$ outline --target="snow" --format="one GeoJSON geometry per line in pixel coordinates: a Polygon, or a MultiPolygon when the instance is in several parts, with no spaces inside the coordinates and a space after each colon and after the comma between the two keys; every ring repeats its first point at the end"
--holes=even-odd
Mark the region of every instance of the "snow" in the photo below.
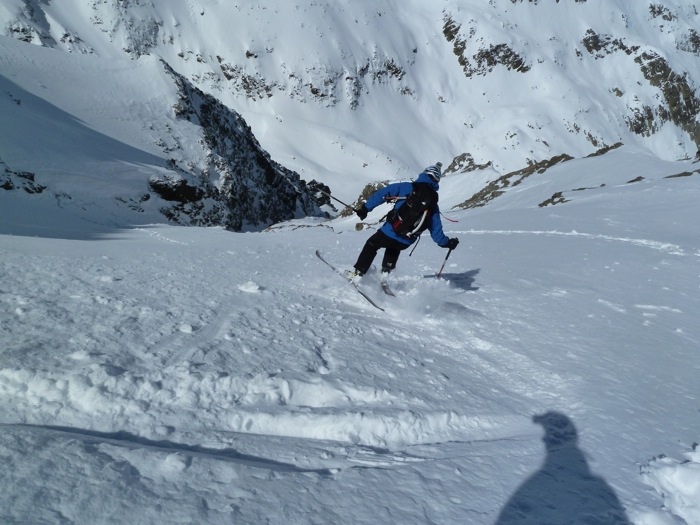
{"type": "MultiPolygon", "coordinates": [[[[678,75],[686,75],[691,88],[700,84],[697,54],[687,51],[687,41],[698,26],[699,13],[691,0],[660,0],[653,5],[663,9],[663,16],[652,16],[649,2],[607,1],[603,6],[590,2],[476,2],[464,0],[403,0],[377,8],[373,1],[339,1],[330,6],[323,2],[263,0],[252,3],[184,1],[88,2],[73,0],[24,7],[19,0],[5,0],[0,20],[5,35],[11,27],[33,27],[32,43],[52,40],[55,48],[69,52],[73,62],[92,62],[85,72],[97,67],[98,73],[82,81],[72,66],[65,71],[80,95],[75,114],[83,118],[80,101],[85,98],[89,124],[98,110],[87,101],[121,98],[119,91],[137,91],[162,77],[141,63],[161,58],[197,85],[243,115],[271,157],[308,180],[315,179],[330,185],[336,197],[353,200],[364,185],[383,178],[405,178],[440,159],[446,167],[454,157],[468,151],[480,165],[491,161],[502,174],[564,152],[579,158],[618,141],[642,147],[667,160],[693,157],[698,148],[688,131],[659,122],[651,136],[633,134],[627,125],[634,112],[657,109],[665,99],[659,88],[645,79],[635,58],[645,50],[660,54],[678,75]],[[443,31],[447,17],[455,20],[471,54],[505,43],[532,68],[523,74],[499,65],[487,74],[467,77],[443,31]],[[639,50],[631,55],[620,51],[598,58],[581,45],[588,29],[639,50]],[[405,73],[400,80],[387,74],[383,63],[390,60],[405,73]],[[115,68],[138,79],[125,85],[116,78],[115,68]],[[241,87],[244,80],[262,86],[249,92],[241,87]],[[98,57],[113,63],[110,68],[94,64],[98,57]],[[221,67],[238,68],[228,79],[221,67]],[[322,91],[324,97],[312,96],[311,85],[322,91]],[[36,22],[45,13],[45,23],[36,22]]],[[[156,129],[164,128],[161,105],[142,94],[132,99],[140,101],[156,129]]],[[[137,137],[146,151],[148,135],[123,123],[120,135],[128,145],[137,137]]],[[[166,93],[173,87],[153,86],[150,93],[166,93]]]]}
{"type": "MultiPolygon", "coordinates": [[[[700,462],[692,444],[698,440],[698,314],[697,176],[668,179],[652,161],[643,181],[583,192],[568,203],[545,208],[522,206],[522,193],[508,192],[496,206],[450,214],[460,223],[445,223],[448,233],[462,240],[446,264],[443,280],[433,278],[446,254],[426,237],[411,257],[404,253],[390,282],[398,297],[384,296],[373,273],[361,285],[387,312],[376,310],[313,255],[317,248],[342,267],[350,267],[370,231],[354,231],[354,219],[295,221],[262,233],[232,233],[225,230],[149,225],[107,232],[89,239],[0,235],[2,271],[1,299],[0,452],[6,465],[0,495],[3,522],[276,523],[485,523],[504,522],[523,494],[549,494],[558,522],[576,511],[605,514],[617,500],[631,522],[639,524],[698,523],[700,462]],[[554,411],[569,421],[578,437],[548,451],[541,426],[532,417],[554,411]],[[577,507],[566,498],[579,493],[598,494],[577,507]]],[[[637,151],[623,149],[610,155],[568,163],[572,172],[588,167],[613,177],[640,158],[637,151]]],[[[544,512],[532,501],[530,514],[518,506],[520,523],[540,523],[544,512]]],[[[546,196],[551,190],[526,181],[523,189],[546,196]]],[[[666,171],[687,172],[689,163],[665,163],[666,171]]]]}
{"type": "Polygon", "coordinates": [[[697,443],[694,443],[692,452],[684,452],[685,459],[681,461],[665,457],[656,458],[642,468],[643,478],[645,482],[653,487],[656,491],[664,496],[664,505],[675,514],[681,517],[688,523],[700,523],[700,456],[697,443]]]}
{"type": "MultiPolygon", "coordinates": [[[[678,52],[674,39],[698,21],[691,2],[660,2],[684,17],[650,20],[648,4],[574,2],[534,3],[394,2],[383,10],[364,2],[339,2],[337,11],[320,2],[234,4],[222,2],[66,2],[31,5],[55,50],[0,37],[0,115],[0,169],[35,172],[46,193],[0,190],[0,522],[7,523],[475,523],[610,523],[645,525],[700,525],[700,365],[699,164],[681,159],[695,154],[688,134],[668,125],[648,138],[630,133],[611,85],[625,86],[624,103],[656,106],[659,95],[621,53],[602,60],[575,54],[588,27],[656,50],[697,83],[697,55],[678,52]],[[196,164],[203,152],[197,127],[173,118],[176,89],[158,61],[159,56],[244,116],[274,160],[331,186],[334,196],[353,201],[366,182],[411,177],[428,164],[470,151],[478,163],[496,161],[492,168],[443,178],[440,195],[446,233],[461,239],[438,280],[434,278],[447,254],[425,237],[411,257],[405,251],[389,281],[397,297],[384,296],[375,271],[360,285],[386,312],[374,308],[313,255],[317,248],[341,268],[350,268],[387,207],[376,209],[358,231],[356,218],[303,218],[253,233],[165,225],[153,198],[136,214],[114,202],[146,191],[148,177],[166,173],[163,162],[173,154],[196,164]],[[528,76],[497,69],[488,76],[436,75],[456,64],[452,46],[440,35],[446,12],[477,31],[476,43],[509,43],[535,66],[528,76]],[[350,110],[347,88],[332,109],[294,89],[357,70],[367,58],[396,59],[408,73],[402,82],[366,84],[358,110],[350,110]],[[504,172],[564,152],[577,157],[531,176],[482,208],[454,208],[504,172]],[[249,99],[222,81],[217,55],[234,64],[248,49],[259,55],[243,63],[243,72],[281,85],[270,99],[249,99]],[[609,145],[621,139],[626,145],[595,158],[585,133],[571,133],[574,123],[609,145]],[[152,45],[152,54],[126,55],[123,48],[152,45]],[[568,202],[539,207],[559,191],[568,202]],[[148,21],[160,22],[158,38],[151,42],[148,21]],[[395,96],[400,87],[411,87],[414,96],[395,96]],[[65,33],[81,39],[73,45],[60,41],[65,33]]],[[[27,2],[6,0],[0,8],[3,29],[13,24],[27,2]]]]}

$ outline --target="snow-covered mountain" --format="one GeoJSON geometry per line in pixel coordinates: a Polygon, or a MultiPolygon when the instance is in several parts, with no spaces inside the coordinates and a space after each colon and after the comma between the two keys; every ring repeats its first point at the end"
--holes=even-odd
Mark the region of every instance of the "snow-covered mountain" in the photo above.
{"type": "Polygon", "coordinates": [[[0,523],[258,523],[439,524],[613,523],[643,525],[700,525],[700,327],[698,108],[698,11],[691,1],[403,1],[5,0],[0,1],[0,285],[0,523]],[[349,268],[388,208],[382,205],[360,224],[355,216],[339,216],[324,191],[353,203],[367,186],[410,177],[437,159],[449,167],[439,190],[446,234],[461,241],[449,258],[426,237],[411,256],[405,251],[388,281],[397,297],[384,296],[373,271],[359,285],[384,311],[375,308],[313,255],[318,248],[340,268],[349,268]]]}
{"type": "MultiPolygon", "coordinates": [[[[600,2],[473,1],[464,0],[383,2],[203,2],[199,0],[66,0],[61,2],[5,0],[0,8],[0,33],[23,41],[65,52],[56,68],[70,71],[70,88],[58,107],[81,119],[84,100],[98,100],[106,88],[98,80],[104,78],[111,88],[109,97],[102,97],[103,114],[91,111],[91,124],[110,136],[115,116],[144,120],[133,101],[148,98],[144,93],[118,96],[141,84],[154,98],[169,92],[170,99],[152,110],[147,128],[127,131],[131,142],[138,138],[141,148],[166,160],[160,180],[189,183],[203,177],[210,182],[169,207],[171,219],[192,211],[195,225],[205,216],[235,227],[246,222],[258,225],[288,213],[295,188],[278,184],[255,195],[265,198],[282,192],[283,211],[272,217],[229,217],[222,201],[233,199],[226,189],[232,178],[245,182],[249,164],[231,158],[231,152],[217,152],[210,143],[211,131],[185,132],[170,108],[187,82],[241,115],[276,163],[300,174],[302,178],[327,184],[336,196],[354,200],[365,184],[392,178],[405,178],[438,159],[456,174],[489,166],[488,175],[465,181],[463,201],[483,182],[563,155],[579,158],[619,143],[644,149],[665,160],[695,158],[700,143],[700,15],[693,1],[628,2],[623,0],[600,2]],[[163,76],[162,70],[168,66],[181,80],[178,94],[163,81],[157,86],[144,86],[146,80],[163,76]],[[200,199],[224,188],[225,195],[218,199],[200,199]],[[115,68],[111,79],[100,71],[115,68]]],[[[55,55],[20,60],[29,77],[44,76],[44,91],[65,92],[52,65],[55,55]]],[[[314,213],[305,187],[294,211],[314,213]]],[[[9,170],[32,171],[25,157],[9,163],[9,170]]],[[[126,198],[137,210],[146,191],[126,198]]],[[[5,112],[12,121],[22,118],[21,112],[5,112]]],[[[250,184],[260,187],[260,176],[250,184]]]]}
{"type": "Polygon", "coordinates": [[[324,201],[313,197],[318,184],[301,180],[298,174],[274,161],[259,143],[242,116],[200,90],[158,58],[151,56],[134,61],[70,55],[3,38],[0,42],[0,105],[5,125],[0,131],[0,183],[8,227],[29,224],[41,235],[49,234],[56,222],[89,222],[97,230],[119,226],[167,221],[191,225],[220,225],[232,230],[260,229],[282,220],[322,214],[319,206],[324,201]],[[30,217],[45,217],[45,223],[39,224],[30,217]]]}

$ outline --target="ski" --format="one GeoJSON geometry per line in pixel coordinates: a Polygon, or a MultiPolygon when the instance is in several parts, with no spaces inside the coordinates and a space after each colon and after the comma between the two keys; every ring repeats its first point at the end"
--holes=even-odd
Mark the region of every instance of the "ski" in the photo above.
{"type": "Polygon", "coordinates": [[[395,295],[387,283],[382,281],[381,284],[382,290],[383,290],[385,294],[390,296],[395,297],[395,295]]]}
{"type": "Polygon", "coordinates": [[[336,273],[342,277],[355,288],[356,291],[363,297],[373,306],[382,311],[386,311],[373,301],[356,283],[349,279],[337,268],[323,257],[320,250],[316,250],[316,256],[336,273]]]}

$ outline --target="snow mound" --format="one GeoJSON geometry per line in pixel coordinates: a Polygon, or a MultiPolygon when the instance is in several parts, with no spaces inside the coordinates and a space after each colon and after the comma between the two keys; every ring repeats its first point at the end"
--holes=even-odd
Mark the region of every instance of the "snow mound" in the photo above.
{"type": "MultiPolygon", "coordinates": [[[[642,467],[642,478],[645,483],[655,489],[663,499],[666,510],[676,516],[680,517],[689,525],[700,525],[700,446],[696,443],[691,451],[684,454],[687,459],[679,460],[664,456],[657,457],[642,467]]],[[[674,523],[670,521],[661,521],[653,523],[674,523]]]]}

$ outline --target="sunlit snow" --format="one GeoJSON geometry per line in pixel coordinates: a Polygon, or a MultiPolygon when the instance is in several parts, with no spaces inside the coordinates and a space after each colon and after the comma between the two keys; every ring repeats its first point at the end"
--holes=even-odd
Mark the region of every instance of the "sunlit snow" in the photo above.
{"type": "MultiPolygon", "coordinates": [[[[380,85],[357,114],[346,107],[330,113],[276,93],[266,104],[221,91],[222,100],[242,113],[277,161],[328,184],[341,199],[355,199],[367,181],[410,177],[437,160],[447,163],[473,138],[483,160],[498,158],[501,165],[478,172],[446,175],[440,186],[445,233],[460,240],[438,280],[434,277],[448,253],[425,236],[412,256],[404,252],[389,282],[397,297],[383,295],[375,270],[360,285],[385,311],[377,310],[313,254],[317,249],[341,268],[349,268],[388,207],[377,209],[358,230],[358,219],[308,217],[249,233],[168,225],[154,204],[134,213],[117,199],[146,187],[148,176],[165,170],[158,132],[168,126],[186,153],[196,151],[197,130],[172,119],[175,90],[153,54],[131,60],[105,35],[118,21],[94,19],[107,4],[70,2],[75,12],[38,2],[54,17],[44,22],[54,29],[69,27],[94,54],[67,53],[0,37],[0,169],[37,173],[34,183],[51,185],[45,193],[0,188],[0,520],[4,523],[319,523],[379,524],[632,523],[639,525],[700,525],[700,235],[700,165],[679,154],[691,147],[687,135],[667,128],[656,137],[634,137],[604,111],[584,116],[589,125],[625,139],[624,146],[587,159],[586,138],[556,135],[571,108],[561,100],[535,96],[547,149],[517,104],[471,105],[469,133],[459,119],[441,127],[455,107],[401,113],[388,87],[380,85]],[[538,148],[537,159],[565,152],[575,157],[513,187],[482,208],[454,208],[507,169],[516,169],[528,147],[538,148]],[[521,122],[523,147],[508,143],[503,134],[521,122]],[[539,207],[559,191],[567,202],[539,207]]],[[[345,58],[362,54],[386,10],[344,1],[342,15],[316,2],[281,2],[275,15],[238,1],[235,13],[217,20],[209,11],[224,12],[224,2],[175,2],[164,26],[180,30],[175,41],[194,51],[205,29],[244,44],[270,19],[280,39],[295,37],[309,10],[326,25],[309,26],[300,41],[314,49],[336,20],[338,41],[309,57],[341,49],[345,58]],[[240,33],[223,24],[235,18],[240,33]]],[[[623,31],[622,1],[599,13],[586,2],[567,7],[561,25],[536,18],[527,3],[505,2],[507,16],[466,2],[416,2],[406,2],[425,18],[376,37],[399,56],[441,33],[443,12],[467,5],[485,33],[503,36],[508,21],[539,43],[559,41],[579,18],[623,31]]],[[[442,82],[426,73],[410,83],[423,96],[457,98],[463,78],[442,82]]],[[[486,93],[516,94],[518,88],[500,73],[478,81],[486,93]]],[[[274,71],[274,56],[261,35],[255,44],[264,72],[274,71]]],[[[576,94],[600,101],[598,88],[583,79],[569,81],[576,94]]],[[[0,19],[8,22],[23,2],[9,0],[0,7],[0,19]]],[[[428,72],[430,60],[419,54],[417,69],[428,72]]],[[[203,67],[193,56],[187,64],[191,75],[203,67]]],[[[537,90],[537,76],[526,78],[527,90],[537,90]]],[[[661,2],[688,10],[688,2],[661,2]]],[[[539,4],[553,18],[556,6],[539,4]]],[[[302,57],[288,67],[313,64],[302,57]]]]}

